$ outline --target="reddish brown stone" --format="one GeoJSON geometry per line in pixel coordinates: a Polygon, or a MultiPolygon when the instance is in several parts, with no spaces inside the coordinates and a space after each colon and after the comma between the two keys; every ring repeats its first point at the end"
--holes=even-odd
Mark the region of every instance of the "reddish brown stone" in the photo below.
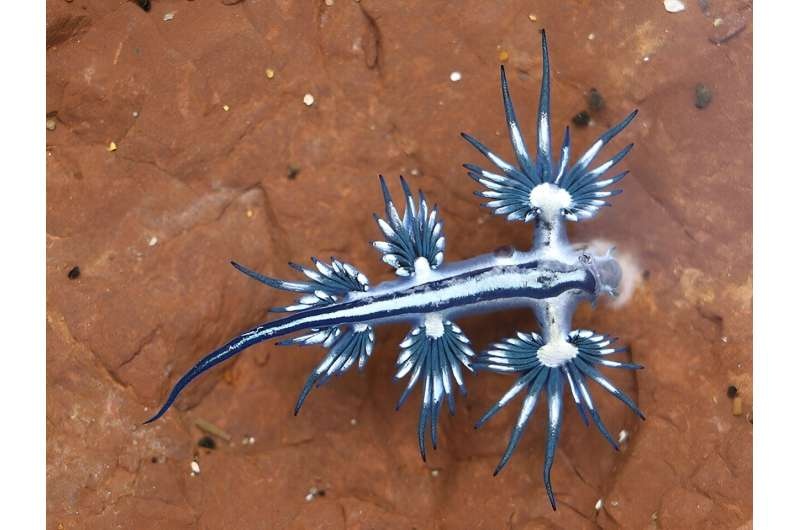
{"type": "MultiPolygon", "coordinates": [[[[752,218],[751,201],[752,29],[739,1],[714,2],[711,7],[745,28],[718,46],[709,42],[713,19],[694,9],[672,16],[657,2],[540,2],[531,14],[531,2],[334,2],[186,2],[154,0],[149,14],[132,2],[47,0],[47,114],[59,126],[47,131],[48,527],[77,528],[594,528],[731,528],[752,526],[752,218]],[[402,325],[379,329],[375,355],[363,374],[351,373],[312,393],[300,416],[292,416],[294,400],[321,351],[260,345],[198,380],[161,422],[142,426],[179,374],[212,348],[266,317],[266,308],[288,299],[237,274],[227,263],[231,258],[274,275],[289,275],[286,261],[336,254],[358,265],[375,282],[391,277],[367,243],[379,234],[368,216],[381,206],[376,174],[404,174],[441,206],[446,223],[449,259],[461,259],[508,244],[526,248],[532,230],[488,215],[471,194],[475,188],[460,166],[479,157],[457,135],[467,130],[508,156],[498,82],[498,47],[508,52],[507,67],[524,132],[532,135],[540,65],[536,30],[544,25],[549,33],[553,67],[553,113],[556,135],[585,104],[585,93],[594,86],[604,95],[605,107],[588,127],[572,132],[576,149],[584,149],[603,128],[638,106],[641,114],[618,143],[635,141],[623,194],[595,220],[571,228],[575,241],[603,238],[632,256],[644,273],[633,297],[623,308],[580,309],[575,324],[620,336],[646,371],[612,376],[639,401],[649,420],[640,423],[618,401],[595,391],[608,428],[630,434],[620,453],[615,453],[595,430],[583,428],[575,410],[568,411],[552,479],[561,507],[552,513],[542,487],[543,419],[539,410],[510,465],[498,477],[491,476],[516,415],[509,409],[477,432],[471,425],[508,386],[510,378],[489,374],[469,378],[469,398],[458,400],[458,415],[441,419],[441,446],[422,464],[414,435],[418,403],[413,399],[398,413],[392,412],[401,388],[390,383],[402,325]],[[211,452],[197,447],[199,417],[232,434],[211,452]],[[700,112],[692,102],[698,82],[714,88],[714,103],[700,112]],[[736,385],[746,413],[736,418],[724,390],[736,385]],[[70,281],[66,272],[78,264],[81,277],[70,281]],[[192,458],[197,457],[200,473],[191,476],[192,458]],[[316,99],[310,108],[302,103],[307,92],[316,99]],[[305,500],[312,487],[326,494],[305,500]]],[[[530,313],[517,311],[464,320],[463,326],[479,347],[534,324],[530,313]]]]}

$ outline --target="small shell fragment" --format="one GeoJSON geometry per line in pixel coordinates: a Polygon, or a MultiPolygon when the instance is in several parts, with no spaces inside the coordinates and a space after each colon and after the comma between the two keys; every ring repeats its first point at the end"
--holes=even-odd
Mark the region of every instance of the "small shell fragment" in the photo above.
{"type": "Polygon", "coordinates": [[[190,463],[190,468],[193,475],[196,475],[200,473],[200,467],[198,462],[194,460],[190,463]]]}
{"type": "Polygon", "coordinates": [[[529,14],[528,17],[531,22],[536,22],[538,20],[535,14],[529,14]]]}
{"type": "Polygon", "coordinates": [[[150,247],[155,246],[158,242],[158,238],[155,236],[153,236],[149,239],[148,244],[150,247]]]}
{"type": "Polygon", "coordinates": [[[303,99],[303,103],[307,106],[309,106],[309,107],[313,105],[315,101],[315,99],[313,95],[309,93],[308,93],[304,95],[303,99]]]}
{"type": "Polygon", "coordinates": [[[733,398],[732,407],[732,412],[734,416],[741,416],[743,413],[743,402],[741,396],[737,396],[733,398]]]}
{"type": "Polygon", "coordinates": [[[600,511],[602,509],[603,505],[603,501],[602,499],[598,499],[594,507],[596,511],[600,511]]]}
{"type": "Polygon", "coordinates": [[[623,443],[627,440],[629,435],[628,431],[624,430],[621,430],[618,437],[618,443],[622,444],[623,443]]]}
{"type": "Polygon", "coordinates": [[[175,12],[167,12],[163,17],[163,21],[169,21],[173,20],[175,16],[175,12]]]}
{"type": "Polygon", "coordinates": [[[56,126],[56,122],[54,118],[50,118],[46,120],[46,126],[47,130],[51,130],[49,131],[55,130],[56,126]]]}
{"type": "Polygon", "coordinates": [[[667,11],[671,13],[677,13],[685,10],[685,5],[683,1],[679,0],[664,0],[664,6],[667,11]]]}
{"type": "Polygon", "coordinates": [[[117,150],[117,146],[115,142],[111,141],[108,146],[107,149],[108,152],[112,152],[117,150]]]}
{"type": "Polygon", "coordinates": [[[461,73],[457,71],[453,71],[450,75],[450,79],[452,82],[456,82],[460,81],[462,77],[461,73]]]}
{"type": "Polygon", "coordinates": [[[268,67],[265,71],[265,74],[268,79],[273,79],[275,76],[275,72],[273,69],[269,68],[268,67]]]}

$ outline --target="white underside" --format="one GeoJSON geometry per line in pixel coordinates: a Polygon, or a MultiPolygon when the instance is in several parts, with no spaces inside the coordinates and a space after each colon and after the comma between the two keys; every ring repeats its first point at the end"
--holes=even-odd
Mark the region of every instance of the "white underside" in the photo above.
{"type": "Polygon", "coordinates": [[[536,186],[531,190],[529,198],[531,205],[541,210],[543,217],[550,220],[560,214],[562,210],[571,206],[572,200],[571,195],[564,189],[551,183],[544,183],[536,186]]]}
{"type": "Polygon", "coordinates": [[[440,313],[426,313],[424,323],[426,336],[433,338],[441,338],[444,334],[444,327],[443,320],[440,313]]]}
{"type": "Polygon", "coordinates": [[[414,275],[421,278],[425,278],[429,276],[431,271],[430,263],[428,262],[427,258],[423,257],[418,257],[414,262],[414,275]]]}
{"type": "Polygon", "coordinates": [[[537,358],[544,366],[552,368],[559,367],[576,357],[578,353],[578,349],[571,343],[564,341],[552,342],[547,343],[540,348],[537,353],[537,358]]]}

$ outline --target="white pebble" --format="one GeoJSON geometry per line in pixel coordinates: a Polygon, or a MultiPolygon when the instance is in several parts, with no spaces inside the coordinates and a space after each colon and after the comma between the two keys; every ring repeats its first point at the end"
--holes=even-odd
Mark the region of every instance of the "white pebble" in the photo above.
{"type": "Polygon", "coordinates": [[[198,462],[193,460],[190,465],[191,470],[194,475],[196,475],[200,473],[200,467],[198,462]]]}
{"type": "Polygon", "coordinates": [[[309,106],[309,107],[313,105],[315,101],[315,99],[313,95],[309,93],[308,93],[304,95],[303,99],[303,103],[307,106],[309,106]]]}
{"type": "Polygon", "coordinates": [[[618,437],[618,443],[622,444],[626,441],[629,435],[629,433],[625,430],[621,430],[618,437]]]}
{"type": "Polygon", "coordinates": [[[648,62],[650,61],[650,57],[649,56],[645,56],[643,59],[644,62],[648,62]]]}
{"type": "Polygon", "coordinates": [[[175,12],[168,12],[163,16],[163,20],[165,21],[169,21],[173,20],[175,16],[175,12]]]}
{"type": "Polygon", "coordinates": [[[450,79],[452,82],[456,82],[460,81],[462,77],[461,73],[457,71],[453,71],[450,75],[450,79]]]}
{"type": "Polygon", "coordinates": [[[677,13],[685,10],[685,4],[680,0],[664,0],[664,6],[667,11],[671,13],[677,13]]]}
{"type": "Polygon", "coordinates": [[[594,507],[596,511],[600,511],[602,509],[603,505],[603,501],[602,499],[598,499],[594,507]]]}
{"type": "Polygon", "coordinates": [[[357,420],[356,418],[353,418],[350,420],[350,424],[354,426],[357,425],[357,420]]]}
{"type": "Polygon", "coordinates": [[[158,242],[158,238],[155,236],[153,236],[149,239],[148,244],[150,247],[155,246],[158,242]]]}
{"type": "Polygon", "coordinates": [[[434,477],[438,477],[439,473],[439,471],[438,469],[435,469],[431,470],[431,475],[434,477]]]}
{"type": "Polygon", "coordinates": [[[590,41],[595,39],[595,35],[594,33],[590,33],[587,38],[589,39],[587,40],[591,40],[590,41]]]}

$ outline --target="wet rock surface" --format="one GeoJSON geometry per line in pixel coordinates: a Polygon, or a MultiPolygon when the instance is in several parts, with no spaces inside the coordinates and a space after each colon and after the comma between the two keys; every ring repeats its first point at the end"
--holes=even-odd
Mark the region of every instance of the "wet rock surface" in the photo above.
{"type": "MultiPolygon", "coordinates": [[[[721,1],[670,15],[659,2],[462,2],[288,1],[199,2],[153,0],[150,12],[123,0],[47,0],[47,113],[57,126],[47,131],[47,418],[48,528],[737,528],[752,519],[752,276],[751,143],[752,38],[749,3],[721,1]],[[418,394],[397,413],[392,410],[402,388],[390,383],[398,344],[407,330],[402,325],[379,328],[375,353],[363,374],[354,371],[313,391],[299,416],[292,416],[294,400],[322,351],[261,344],[198,380],[160,422],[142,426],[179,375],[210,350],[266,317],[266,308],[289,299],[243,277],[227,264],[231,258],[272,275],[291,276],[286,261],[337,255],[359,266],[374,283],[391,277],[367,243],[379,234],[368,216],[382,205],[376,175],[405,175],[443,209],[450,261],[507,246],[528,247],[531,227],[494,218],[480,208],[460,163],[479,159],[457,133],[467,130],[506,156],[510,152],[499,95],[498,51],[502,49],[523,130],[532,136],[540,67],[536,29],[548,29],[553,67],[553,124],[557,139],[572,116],[584,109],[590,88],[601,91],[604,103],[586,127],[571,132],[578,151],[635,106],[641,114],[616,145],[634,141],[624,193],[595,220],[570,227],[573,241],[607,240],[639,265],[637,290],[622,307],[581,308],[574,324],[619,336],[646,371],[609,374],[635,397],[649,418],[641,423],[620,402],[595,392],[608,428],[629,433],[618,454],[569,407],[552,478],[561,509],[551,512],[541,480],[544,416],[538,411],[507,469],[491,477],[517,414],[506,410],[476,432],[471,425],[512,381],[492,373],[468,378],[470,393],[453,417],[442,417],[440,447],[421,463],[415,440],[418,394]],[[693,103],[698,82],[713,90],[713,103],[700,111],[693,103]],[[735,385],[745,413],[735,417],[726,390],[735,385]],[[196,428],[198,419],[215,426],[230,439],[196,428]],[[197,442],[213,435],[213,449],[197,442]]],[[[519,310],[461,321],[477,348],[534,325],[532,314],[519,310]]]]}

